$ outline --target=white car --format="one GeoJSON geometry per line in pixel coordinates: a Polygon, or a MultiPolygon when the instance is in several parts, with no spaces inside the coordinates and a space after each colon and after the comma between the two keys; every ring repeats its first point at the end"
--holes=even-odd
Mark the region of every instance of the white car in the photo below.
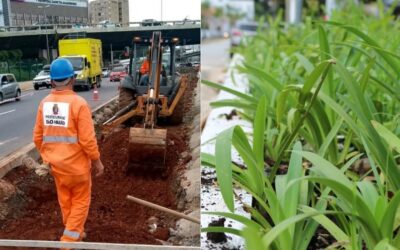
{"type": "Polygon", "coordinates": [[[102,77],[106,78],[109,77],[110,71],[109,72],[108,68],[103,68],[102,71],[102,77]]]}
{"type": "Polygon", "coordinates": [[[120,27],[120,24],[116,24],[111,22],[112,21],[106,20],[102,21],[100,21],[97,25],[98,28],[111,28],[120,27]]]}
{"type": "Polygon", "coordinates": [[[50,73],[49,71],[41,70],[38,75],[33,79],[33,85],[35,90],[39,90],[40,87],[52,88],[51,87],[50,73]]]}
{"type": "MultiPolygon", "coordinates": [[[[256,35],[259,28],[259,23],[255,22],[238,22],[234,28],[232,28],[230,38],[231,44],[231,48],[233,48],[237,46],[242,42],[242,38],[245,37],[250,37],[256,35]]],[[[263,24],[262,29],[266,29],[268,25],[264,25],[263,24]]],[[[231,56],[232,58],[233,54],[231,51],[231,56]]]]}

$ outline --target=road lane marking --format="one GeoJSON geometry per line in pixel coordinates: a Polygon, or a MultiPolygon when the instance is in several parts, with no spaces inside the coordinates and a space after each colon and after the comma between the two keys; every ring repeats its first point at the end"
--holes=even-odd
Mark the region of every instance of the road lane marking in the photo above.
{"type": "Polygon", "coordinates": [[[20,97],[29,96],[33,96],[35,92],[33,91],[30,92],[25,94],[20,96],[20,97]]]}
{"type": "Polygon", "coordinates": [[[0,116],[3,115],[16,111],[15,110],[14,108],[13,110],[11,110],[4,112],[0,113],[0,116]]]}
{"type": "MultiPolygon", "coordinates": [[[[29,92],[25,94],[20,96],[19,98],[21,98],[27,96],[33,96],[35,92],[34,91],[30,91],[32,92],[29,92]]],[[[14,97],[12,98],[10,98],[6,99],[1,102],[0,103],[0,104],[13,101],[17,99],[14,97]]]]}
{"type": "Polygon", "coordinates": [[[20,137],[14,137],[7,140],[3,141],[0,141],[0,146],[4,145],[5,144],[14,140],[18,139],[20,137]]]}

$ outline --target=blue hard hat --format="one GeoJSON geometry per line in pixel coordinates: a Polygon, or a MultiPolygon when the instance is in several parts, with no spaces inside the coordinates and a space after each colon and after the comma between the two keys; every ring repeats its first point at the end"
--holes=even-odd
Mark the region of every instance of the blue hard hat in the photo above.
{"type": "Polygon", "coordinates": [[[70,61],[64,58],[60,58],[53,61],[50,66],[50,78],[53,80],[61,80],[65,79],[70,78],[73,76],[74,76],[74,70],[72,65],[70,61]]]}

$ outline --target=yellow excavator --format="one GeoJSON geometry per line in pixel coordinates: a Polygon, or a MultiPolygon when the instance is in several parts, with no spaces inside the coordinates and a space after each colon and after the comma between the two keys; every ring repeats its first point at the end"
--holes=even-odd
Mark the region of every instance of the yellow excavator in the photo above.
{"type": "Polygon", "coordinates": [[[130,52],[129,75],[122,81],[119,96],[119,111],[111,118],[102,125],[102,133],[106,135],[111,133],[113,129],[123,123],[127,123],[132,125],[132,120],[135,121],[130,129],[129,138],[129,148],[128,152],[129,158],[128,164],[133,167],[138,166],[143,166],[147,168],[163,168],[165,165],[165,160],[167,144],[167,129],[157,127],[157,122],[161,117],[165,117],[167,124],[181,124],[184,113],[185,98],[185,92],[188,86],[188,77],[185,75],[180,75],[175,72],[175,46],[179,43],[179,39],[169,38],[161,38],[161,31],[154,31],[151,39],[143,37],[135,37],[133,40],[133,47],[130,52]],[[137,52],[139,46],[150,48],[149,53],[149,75],[140,75],[137,66],[141,64],[138,59],[137,52]],[[165,65],[163,65],[163,60],[167,54],[170,58],[169,72],[165,72],[165,65]],[[163,47],[169,48],[167,52],[163,52],[163,47]]]}

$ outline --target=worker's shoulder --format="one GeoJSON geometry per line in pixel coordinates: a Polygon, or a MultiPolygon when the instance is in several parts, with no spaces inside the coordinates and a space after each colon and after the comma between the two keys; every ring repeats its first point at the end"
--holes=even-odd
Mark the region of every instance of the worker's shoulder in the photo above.
{"type": "Polygon", "coordinates": [[[71,100],[70,99],[73,109],[76,109],[81,110],[82,108],[86,108],[90,110],[90,108],[88,102],[82,97],[76,94],[74,95],[73,96],[71,100]]]}
{"type": "Polygon", "coordinates": [[[43,98],[41,102],[65,102],[70,103],[75,106],[77,106],[88,105],[87,101],[82,97],[75,93],[71,94],[63,95],[56,95],[52,93],[50,93],[50,94],[43,98]]]}
{"type": "Polygon", "coordinates": [[[77,94],[73,94],[75,95],[72,95],[73,101],[74,104],[81,105],[88,105],[87,101],[84,98],[77,94]]]}
{"type": "Polygon", "coordinates": [[[44,104],[42,103],[49,102],[53,102],[54,100],[54,98],[52,94],[51,93],[49,94],[42,99],[40,103],[40,106],[44,104]]]}

